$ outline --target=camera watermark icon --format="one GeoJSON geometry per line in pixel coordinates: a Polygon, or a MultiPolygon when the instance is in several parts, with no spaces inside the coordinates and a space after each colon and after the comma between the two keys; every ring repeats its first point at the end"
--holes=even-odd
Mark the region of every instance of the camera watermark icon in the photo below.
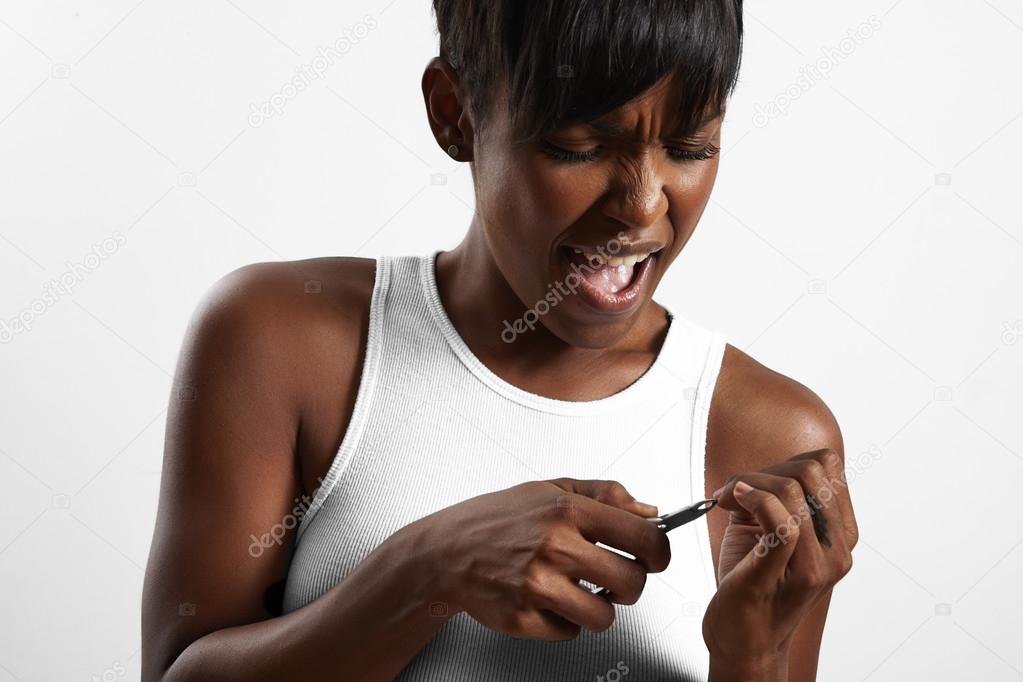
{"type": "Polygon", "coordinates": [[[573,78],[575,74],[573,65],[563,64],[558,66],[556,70],[556,74],[558,78],[573,78]]]}
{"type": "Polygon", "coordinates": [[[191,402],[196,400],[197,393],[195,387],[191,385],[184,385],[177,388],[177,397],[180,402],[191,402]]]}
{"type": "Polygon", "coordinates": [[[1023,319],[1012,322],[1006,321],[1002,323],[1003,330],[1000,337],[1003,344],[1008,345],[1013,345],[1023,338],[1023,319]]]}
{"type": "Polygon", "coordinates": [[[322,292],[322,282],[318,280],[307,280],[304,284],[304,292],[307,293],[318,294],[322,292]]]}
{"type": "Polygon", "coordinates": [[[189,188],[197,186],[197,177],[195,173],[191,172],[182,172],[177,177],[177,186],[189,188]]]}
{"type": "Polygon", "coordinates": [[[443,173],[437,172],[439,173],[433,173],[430,178],[431,185],[436,186],[443,186],[447,185],[447,175],[443,173]]]}
{"type": "Polygon", "coordinates": [[[698,602],[688,601],[683,604],[681,615],[685,617],[702,617],[704,614],[704,607],[698,602]]]}
{"type": "Polygon", "coordinates": [[[806,288],[808,293],[818,295],[827,293],[827,285],[826,280],[820,279],[810,279],[806,288]]]}
{"type": "Polygon", "coordinates": [[[196,604],[187,602],[185,603],[180,603],[178,606],[178,612],[179,616],[186,617],[190,617],[195,616],[197,609],[196,604]]]}
{"type": "Polygon", "coordinates": [[[66,509],[70,508],[70,497],[66,494],[60,493],[58,494],[54,494],[51,499],[51,507],[58,509],[66,509]]]}
{"type": "Polygon", "coordinates": [[[940,386],[934,389],[934,396],[933,398],[935,401],[946,402],[953,400],[953,391],[952,387],[944,386],[940,386]]]}
{"type": "Polygon", "coordinates": [[[448,606],[446,602],[441,602],[431,602],[428,608],[428,612],[431,617],[438,617],[442,618],[448,616],[449,612],[448,606]]]}
{"type": "Polygon", "coordinates": [[[952,605],[948,603],[936,603],[934,611],[936,616],[950,616],[952,611],[952,605]]]}
{"type": "Polygon", "coordinates": [[[952,178],[951,174],[947,173],[939,173],[934,176],[934,184],[937,186],[950,186],[952,183],[952,178]]]}
{"type": "Polygon", "coordinates": [[[54,63],[51,67],[51,77],[55,79],[67,79],[70,77],[71,67],[65,63],[54,63]]]}

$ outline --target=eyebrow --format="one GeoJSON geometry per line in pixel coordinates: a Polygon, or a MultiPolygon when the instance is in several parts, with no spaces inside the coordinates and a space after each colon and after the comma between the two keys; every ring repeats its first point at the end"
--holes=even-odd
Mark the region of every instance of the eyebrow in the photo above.
{"type": "MultiPolygon", "coordinates": [[[[604,134],[615,137],[627,137],[632,133],[629,129],[612,121],[604,119],[596,119],[585,124],[604,134]]],[[[721,112],[708,114],[698,123],[697,128],[702,128],[714,119],[721,115],[721,112]]],[[[683,131],[675,130],[672,135],[680,134],[683,131]]]]}

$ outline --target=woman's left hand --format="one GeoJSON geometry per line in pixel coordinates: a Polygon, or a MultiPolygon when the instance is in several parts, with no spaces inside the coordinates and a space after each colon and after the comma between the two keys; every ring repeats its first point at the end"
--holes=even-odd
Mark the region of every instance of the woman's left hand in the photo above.
{"type": "Polygon", "coordinates": [[[733,475],[715,495],[718,505],[732,514],[721,544],[718,569],[718,590],[708,606],[703,622],[703,635],[713,660],[728,661],[740,668],[747,662],[751,668],[764,665],[786,667],[789,645],[801,621],[825,592],[847,574],[852,565],[851,551],[857,542],[858,532],[846,482],[842,458],[833,450],[825,449],[804,453],[758,471],[733,475]]]}

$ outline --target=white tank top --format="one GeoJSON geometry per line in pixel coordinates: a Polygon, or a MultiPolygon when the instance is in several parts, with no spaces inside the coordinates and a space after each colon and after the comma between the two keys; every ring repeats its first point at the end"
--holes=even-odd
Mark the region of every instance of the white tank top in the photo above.
{"type": "MultiPolygon", "coordinates": [[[[722,333],[698,326],[669,311],[671,323],[655,362],[638,380],[617,394],[593,401],[562,401],[527,392],[501,379],[477,359],[450,322],[437,293],[434,252],[426,256],[378,257],[361,378],[351,421],[335,458],[300,522],[284,595],[284,612],[300,608],[334,587],[378,545],[406,524],[478,494],[504,489],[525,481],[563,477],[618,480],[640,501],[654,503],[663,513],[704,498],[704,460],[708,410],[726,342],[722,333]]],[[[516,638],[485,628],[464,612],[452,617],[395,679],[413,681],[633,680],[637,682],[707,680],[709,659],[701,632],[703,613],[716,588],[706,516],[669,533],[672,558],[666,571],[648,575],[645,589],[636,605],[616,605],[616,622],[602,633],[583,629],[576,639],[556,642],[516,638]]]]}

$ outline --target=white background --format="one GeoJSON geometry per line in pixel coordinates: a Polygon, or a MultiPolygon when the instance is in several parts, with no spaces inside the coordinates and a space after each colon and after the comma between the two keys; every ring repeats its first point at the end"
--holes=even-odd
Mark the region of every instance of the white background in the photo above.
{"type": "MultiPolygon", "coordinates": [[[[428,0],[273,2],[266,0],[108,0],[101,2],[2,0],[0,21],[0,330],[20,316],[32,329],[6,332],[0,358],[0,681],[138,678],[140,592],[156,507],[166,408],[184,327],[199,298],[217,278],[244,263],[331,255],[412,254],[455,245],[469,222],[473,198],[469,168],[446,157],[429,134],[420,91],[421,70],[437,47],[428,0]],[[358,24],[370,25],[314,83],[259,126],[250,125],[250,105],[270,99],[304,65],[358,24]],[[43,301],[48,281],[73,280],[73,290],[43,301]]],[[[1011,1],[750,2],[742,81],[728,115],[719,183],[699,230],[657,295],[697,322],[729,332],[734,344],[820,393],[842,424],[862,537],[852,572],[836,589],[821,656],[821,680],[1023,680],[1020,495],[1023,443],[1019,378],[1023,369],[1023,223],[1018,203],[1023,116],[1023,7],[1011,1]],[[830,58],[830,76],[800,82],[801,68],[830,58]],[[843,43],[849,32],[875,22],[868,39],[843,43]],[[788,100],[783,115],[756,117],[779,98],[788,100]]]]}

